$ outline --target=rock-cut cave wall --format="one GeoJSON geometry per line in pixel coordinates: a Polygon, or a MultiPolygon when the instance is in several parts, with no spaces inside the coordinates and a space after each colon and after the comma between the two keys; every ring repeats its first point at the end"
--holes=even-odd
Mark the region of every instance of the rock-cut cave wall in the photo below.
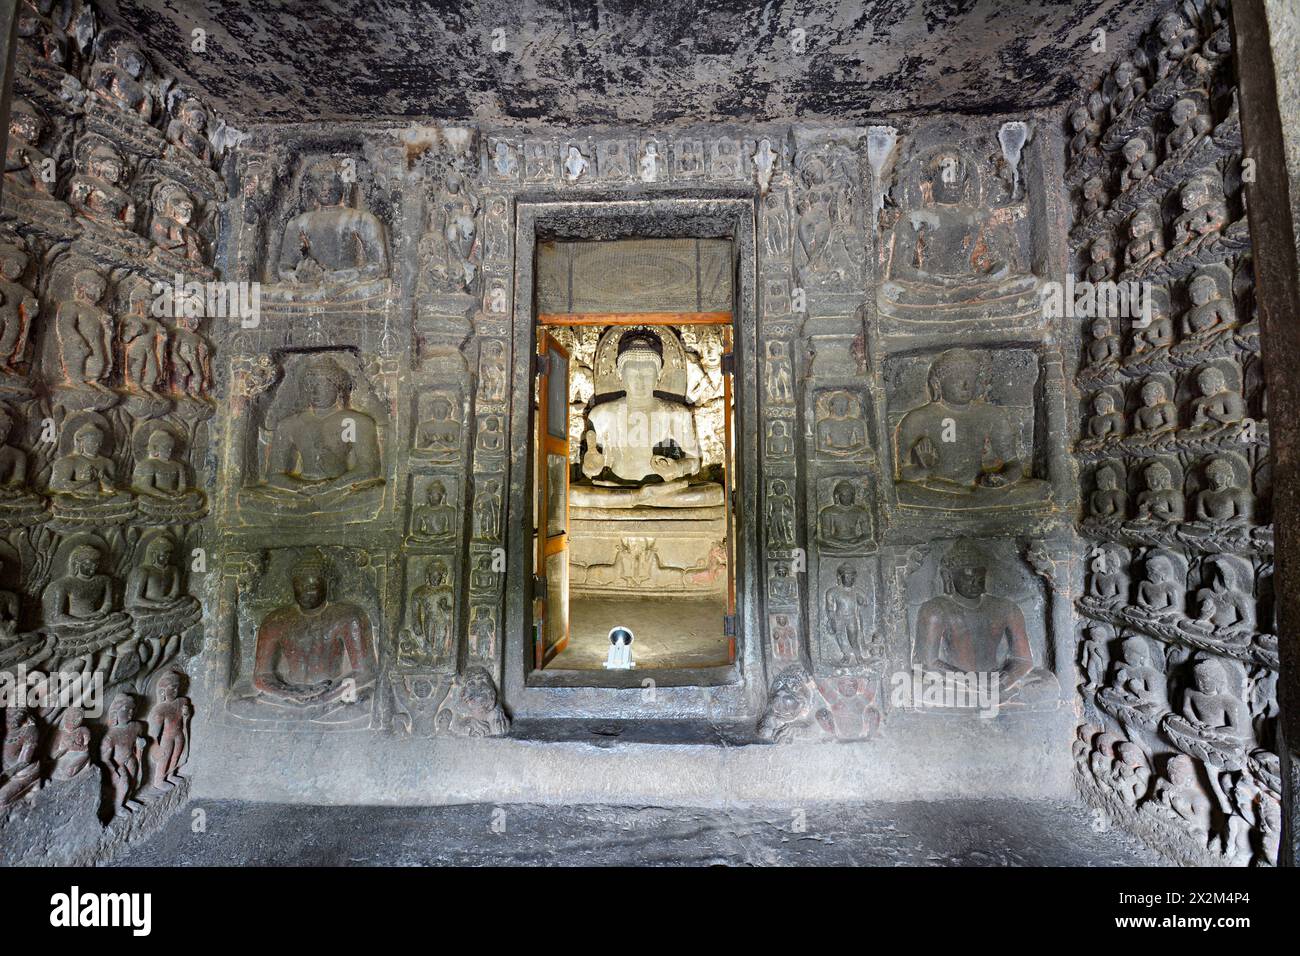
{"type": "Polygon", "coordinates": [[[1193,4],[1159,23],[1063,121],[1060,109],[996,117],[886,116],[863,126],[789,122],[621,127],[334,121],[228,127],[85,2],[23,4],[3,196],[0,333],[0,665],[6,674],[81,674],[104,686],[103,714],[47,702],[6,707],[0,802],[0,853],[11,859],[100,859],[195,794],[329,803],[536,799],[675,800],[1066,795],[1073,781],[1096,809],[1182,861],[1242,863],[1276,857],[1278,808],[1266,412],[1260,376],[1230,50],[1220,4],[1193,4]],[[734,673],[709,687],[543,687],[530,678],[534,254],[539,240],[729,238],[735,251],[739,615],[734,673]],[[519,740],[552,718],[682,722],[752,748],[625,748],[608,756],[519,740]],[[1084,316],[1076,282],[1150,288],[1149,313],[1084,316]]]}
{"type": "Polygon", "coordinates": [[[1083,720],[1074,743],[1078,786],[1093,807],[1181,863],[1208,865],[1276,864],[1281,826],[1277,717],[1278,639],[1274,624],[1270,444],[1249,233],[1242,186],[1253,174],[1244,157],[1229,24],[1218,4],[1204,11],[1185,5],[1163,16],[1139,45],[1121,53],[1107,77],[1071,109],[1068,182],[1077,197],[1069,244],[1082,295],[1116,287],[1145,305],[1079,312],[1081,434],[1076,446],[1086,500],[1080,530],[1088,545],[1088,577],[1078,605],[1083,720]]]}
{"type": "Polygon", "coordinates": [[[208,322],[186,304],[177,283],[213,281],[219,209],[227,194],[218,168],[224,127],[206,109],[201,94],[158,72],[130,34],[103,26],[89,4],[19,3],[0,227],[0,675],[4,683],[4,738],[0,782],[0,859],[7,863],[84,862],[107,857],[187,800],[192,711],[189,680],[203,645],[202,602],[210,578],[209,506],[214,470],[206,463],[215,404],[208,322]]]}

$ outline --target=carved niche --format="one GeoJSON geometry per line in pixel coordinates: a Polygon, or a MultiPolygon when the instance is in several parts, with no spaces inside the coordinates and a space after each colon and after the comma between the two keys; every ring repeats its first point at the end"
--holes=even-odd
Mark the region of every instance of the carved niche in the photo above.
{"type": "Polygon", "coordinates": [[[1047,627],[1047,604],[1042,585],[1017,553],[1014,542],[1004,540],[984,541],[962,538],[930,548],[906,579],[905,596],[911,642],[910,662],[921,686],[907,696],[913,710],[940,712],[1002,711],[1027,708],[1055,710],[1061,699],[1061,687],[1053,669],[1047,627]]]}
{"type": "Polygon", "coordinates": [[[381,595],[385,593],[387,568],[384,558],[356,548],[273,548],[259,554],[231,551],[226,563],[243,577],[236,596],[231,687],[225,704],[228,719],[264,730],[359,729],[370,727],[375,716],[382,662],[387,658],[385,620],[381,595]]]}
{"type": "Polygon", "coordinates": [[[995,143],[987,134],[973,136],[942,122],[909,136],[894,164],[886,204],[879,217],[879,256],[882,279],[876,294],[882,333],[893,336],[959,331],[963,333],[1037,327],[1041,322],[1038,286],[1030,256],[1031,230],[1024,176],[1019,172],[1025,135],[1022,124],[995,143]]]}
{"type": "Polygon", "coordinates": [[[983,350],[956,348],[937,354],[891,358],[887,368],[886,393],[892,431],[894,487],[900,507],[957,511],[1045,507],[1052,491],[1039,470],[1041,436],[1034,420],[1040,392],[1039,355],[1028,349],[983,350]]]}
{"type": "Polygon", "coordinates": [[[321,515],[335,515],[349,521],[361,521],[374,516],[392,479],[388,405],[373,382],[372,373],[351,350],[280,353],[270,371],[273,380],[252,397],[243,447],[244,480],[235,502],[241,523],[307,522],[321,515]]]}

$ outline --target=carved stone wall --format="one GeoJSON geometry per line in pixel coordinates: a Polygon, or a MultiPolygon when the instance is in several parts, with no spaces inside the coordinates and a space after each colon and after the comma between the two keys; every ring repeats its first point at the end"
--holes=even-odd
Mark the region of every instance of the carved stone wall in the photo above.
{"type": "MultiPolygon", "coordinates": [[[[1268,861],[1276,846],[1277,797],[1268,450],[1228,44],[1217,6],[1164,20],[1061,127],[1058,111],[986,118],[881,117],[879,123],[605,127],[403,122],[275,123],[231,131],[83,4],[25,5],[0,236],[0,665],[102,674],[119,705],[81,725],[73,708],[6,712],[0,827],[89,860],[182,800],[192,711],[204,794],[300,799],[422,800],[435,778],[474,773],[471,799],[531,794],[508,774],[538,753],[531,741],[429,741],[499,736],[548,718],[677,720],[742,743],[859,741],[844,759],[882,778],[901,766],[892,795],[1003,793],[1007,776],[1068,784],[1071,729],[1079,785],[1092,803],[1185,861],[1268,861]],[[530,682],[534,249],[540,239],[727,238],[734,252],[738,622],[735,673],[709,686],[569,686],[530,682]],[[1119,319],[1083,316],[1076,281],[1151,284],[1119,319]],[[40,814],[87,800],[113,819],[74,837],[40,814]]],[[[793,748],[767,759],[827,767],[793,748]]]]}
{"type": "Polygon", "coordinates": [[[987,739],[989,712],[1008,722],[1008,734],[1057,734],[1063,757],[1068,733],[1062,686],[1071,630],[1073,476],[1064,446],[1063,325],[1038,307],[1042,282],[1062,279],[1065,257],[1054,155],[1062,140],[1043,116],[1018,119],[841,128],[812,126],[596,131],[404,126],[250,127],[237,152],[223,248],[230,272],[262,282],[258,324],[224,323],[213,375],[223,402],[215,431],[223,475],[216,507],[223,581],[209,645],[215,718],[224,734],[351,731],[419,736],[503,734],[510,715],[696,718],[765,740],[865,740],[892,718],[922,738],[937,720],[956,738],[987,739]],[[531,497],[531,379],[534,213],[563,208],[569,238],[635,237],[648,220],[660,235],[715,237],[734,207],[755,218],[755,231],[727,231],[737,247],[738,570],[742,605],[736,678],[725,686],[660,688],[652,706],[640,689],[539,689],[528,684],[531,497]],[[368,635],[333,672],[287,681],[278,665],[305,611],[293,584],[304,561],[348,626],[368,635]],[[365,435],[308,468],[309,450],[351,422],[365,435]],[[994,701],[954,695],[976,671],[1001,683],[994,701]],[[309,683],[347,678],[353,695],[304,693],[309,683]],[[979,580],[958,593],[954,575],[979,580]]]}
{"type": "Polygon", "coordinates": [[[1180,862],[1210,865],[1276,864],[1281,821],[1277,720],[1278,637],[1273,623],[1273,539],[1267,398],[1264,392],[1250,243],[1241,184],[1253,174],[1243,157],[1226,4],[1185,5],[1161,18],[1071,113],[1068,182],[1076,201],[1070,243],[1077,279],[1105,288],[1134,292],[1149,308],[1079,310],[1081,434],[1075,447],[1085,499],[1080,529],[1089,546],[1086,588],[1077,603],[1083,721],[1075,745],[1077,785],[1095,807],[1180,862]]]}
{"type": "Polygon", "coordinates": [[[214,254],[225,185],[217,169],[227,136],[196,94],[158,72],[130,35],[101,27],[92,6],[75,3],[22,3],[0,220],[0,534],[0,675],[5,691],[3,760],[0,764],[0,840],[5,862],[89,862],[105,858],[185,801],[189,783],[179,772],[189,753],[191,704],[183,671],[203,648],[202,606],[213,556],[207,506],[214,489],[207,454],[215,402],[209,341],[211,305],[231,291],[217,282],[214,254]]]}

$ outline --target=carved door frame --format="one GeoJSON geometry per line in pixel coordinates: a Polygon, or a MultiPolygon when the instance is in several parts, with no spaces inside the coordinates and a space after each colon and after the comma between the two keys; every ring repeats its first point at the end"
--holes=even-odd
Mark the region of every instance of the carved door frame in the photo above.
{"type": "Polygon", "coordinates": [[[666,193],[636,199],[559,196],[543,192],[516,197],[515,270],[511,412],[511,468],[507,509],[508,517],[503,696],[515,718],[585,717],[696,720],[703,724],[752,722],[761,714],[767,695],[761,620],[761,565],[757,522],[743,517],[758,514],[758,399],[755,232],[756,203],[752,192],[666,193]],[[733,336],[735,396],[735,513],[736,650],[734,663],[725,667],[649,672],[558,672],[550,676],[533,669],[532,597],[535,455],[532,362],[538,348],[535,317],[535,255],[538,241],[617,238],[726,238],[733,242],[735,273],[733,336]],[[653,676],[656,692],[646,695],[641,681],[653,676]],[[583,687],[580,703],[571,688],[583,687]]]}

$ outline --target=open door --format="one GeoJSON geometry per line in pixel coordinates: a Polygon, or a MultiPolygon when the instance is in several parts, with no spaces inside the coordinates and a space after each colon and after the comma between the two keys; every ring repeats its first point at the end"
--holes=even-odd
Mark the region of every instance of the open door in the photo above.
{"type": "Polygon", "coordinates": [[[734,508],[735,504],[734,447],[733,409],[735,367],[731,326],[722,327],[723,346],[722,365],[724,396],[724,486],[726,521],[727,584],[726,609],[724,620],[724,632],[728,639],[729,662],[734,663],[736,658],[736,583],[735,576],[736,556],[734,508]]]}
{"type": "Polygon", "coordinates": [[[569,636],[568,486],[569,482],[569,354],[544,328],[539,335],[537,360],[538,382],[536,506],[534,593],[535,667],[539,669],[566,646],[569,636]]]}

